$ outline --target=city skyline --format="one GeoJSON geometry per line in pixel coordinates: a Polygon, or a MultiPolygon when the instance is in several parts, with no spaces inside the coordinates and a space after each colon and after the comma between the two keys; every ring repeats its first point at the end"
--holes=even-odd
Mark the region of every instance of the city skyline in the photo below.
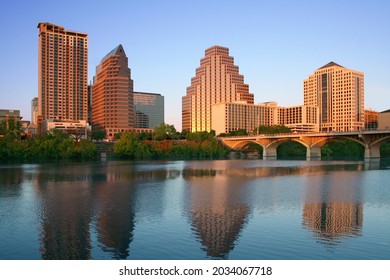
{"type": "Polygon", "coordinates": [[[161,3],[157,1],[121,3],[121,10],[98,3],[69,1],[61,10],[43,1],[31,3],[27,1],[15,1],[3,6],[3,15],[0,20],[3,26],[0,35],[10,43],[1,45],[1,58],[8,71],[0,77],[0,108],[21,110],[23,120],[29,120],[31,113],[31,100],[38,95],[36,25],[40,22],[49,22],[88,34],[89,46],[88,81],[92,80],[95,68],[102,57],[115,45],[122,44],[126,49],[134,83],[134,91],[159,92],[165,96],[166,105],[173,109],[166,111],[165,121],[181,130],[181,98],[185,93],[204,50],[209,46],[220,45],[228,47],[249,87],[249,92],[254,94],[255,103],[275,101],[282,106],[291,106],[303,103],[303,82],[318,66],[334,61],[351,69],[357,69],[365,73],[365,107],[380,111],[390,108],[390,69],[390,55],[387,48],[390,38],[383,33],[390,22],[387,15],[390,9],[390,2],[371,3],[346,1],[342,3],[332,1],[325,6],[307,1],[292,2],[288,1],[274,1],[268,4],[255,1],[241,1],[237,3],[222,1],[205,2],[199,1],[170,1],[161,3]],[[73,10],[74,4],[78,7],[77,11],[73,10]]]}

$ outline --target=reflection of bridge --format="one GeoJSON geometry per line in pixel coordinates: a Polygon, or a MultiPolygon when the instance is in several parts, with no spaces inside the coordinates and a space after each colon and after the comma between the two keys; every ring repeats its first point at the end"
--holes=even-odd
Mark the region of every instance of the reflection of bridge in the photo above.
{"type": "Polygon", "coordinates": [[[384,143],[390,140],[390,130],[375,130],[371,131],[339,132],[298,133],[286,134],[263,134],[246,136],[223,137],[219,138],[225,145],[234,150],[239,150],[250,143],[255,143],[263,147],[263,158],[271,158],[277,156],[277,147],[281,144],[288,141],[295,141],[305,146],[307,150],[306,155],[307,158],[317,158],[321,157],[321,147],[333,139],[348,139],[358,143],[365,147],[365,158],[367,159],[380,157],[380,146],[384,143]]]}

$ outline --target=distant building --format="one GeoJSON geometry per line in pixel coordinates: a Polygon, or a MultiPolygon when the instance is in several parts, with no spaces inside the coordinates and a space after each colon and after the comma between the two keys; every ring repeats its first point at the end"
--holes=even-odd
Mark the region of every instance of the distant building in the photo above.
{"type": "Polygon", "coordinates": [[[164,98],[161,94],[153,93],[138,92],[134,92],[133,100],[134,104],[135,120],[135,128],[154,128],[165,122],[164,121],[164,98]]]}
{"type": "Polygon", "coordinates": [[[269,126],[277,124],[277,102],[258,104],[248,104],[244,102],[242,103],[221,103],[212,105],[212,130],[216,131],[216,135],[223,133],[229,133],[240,129],[244,129],[249,132],[260,126],[260,125],[269,126]]]}
{"type": "Polygon", "coordinates": [[[87,121],[88,117],[88,34],[67,30],[60,26],[46,22],[38,24],[39,31],[38,50],[38,113],[39,117],[37,122],[39,127],[45,119],[56,119],[72,121],[82,120],[87,121]]]}
{"type": "Polygon", "coordinates": [[[23,118],[21,117],[20,116],[20,110],[6,109],[0,109],[0,122],[4,122],[3,121],[7,122],[10,120],[12,120],[16,122],[21,120],[23,118]]]}
{"type": "Polygon", "coordinates": [[[370,109],[365,109],[364,113],[365,121],[365,130],[374,130],[378,129],[378,117],[379,113],[370,109]]]}
{"type": "Polygon", "coordinates": [[[45,119],[43,123],[43,131],[46,132],[54,129],[62,131],[77,138],[82,139],[88,139],[91,128],[87,121],[83,120],[78,121],[74,122],[70,121],[54,120],[45,119]]]}
{"type": "MultiPolygon", "coordinates": [[[[20,117],[20,110],[4,109],[0,109],[0,125],[4,124],[5,123],[6,130],[8,130],[9,126],[9,122],[12,121],[16,123],[17,122],[21,122],[22,117],[20,117]]],[[[1,132],[0,130],[0,137],[2,137],[1,132]]]]}
{"type": "Polygon", "coordinates": [[[300,106],[278,107],[278,117],[277,119],[278,125],[283,125],[289,128],[293,132],[298,132],[296,133],[305,132],[319,132],[319,111],[317,106],[310,106],[302,105],[300,106]]]}
{"type": "Polygon", "coordinates": [[[229,133],[236,130],[243,129],[249,132],[255,130],[257,127],[262,126],[283,125],[289,128],[294,132],[319,132],[319,115],[318,108],[314,106],[304,106],[278,107],[276,102],[267,102],[254,105],[256,104],[236,103],[226,103],[214,104],[212,107],[212,129],[216,131],[216,135],[223,133],[229,133]]]}
{"type": "Polygon", "coordinates": [[[390,128],[390,109],[379,113],[378,116],[378,129],[381,130],[389,130],[390,128]]]}
{"type": "Polygon", "coordinates": [[[331,62],[314,71],[304,82],[304,105],[311,106],[318,106],[320,117],[320,131],[355,131],[364,129],[364,73],[357,71],[348,69],[333,62],[331,62]]]}
{"type": "Polygon", "coordinates": [[[234,64],[234,58],[229,55],[229,49],[221,46],[214,46],[205,50],[205,57],[201,59],[200,66],[196,70],[196,75],[191,80],[191,84],[187,89],[187,94],[182,97],[182,129],[192,132],[201,131],[209,131],[213,128],[212,119],[212,105],[220,103],[230,103],[243,102],[249,104],[253,104],[253,94],[249,93],[249,86],[244,83],[244,77],[239,74],[239,67],[234,64]]]}
{"type": "Polygon", "coordinates": [[[94,82],[92,88],[92,122],[94,127],[99,127],[105,130],[107,139],[113,139],[117,133],[133,130],[134,126],[133,99],[133,81],[131,78],[131,71],[128,65],[128,59],[122,45],[118,45],[102,59],[100,63],[96,68],[96,74],[94,78],[94,82]]]}
{"type": "Polygon", "coordinates": [[[31,102],[31,124],[37,124],[38,110],[38,97],[34,97],[31,102]]]}

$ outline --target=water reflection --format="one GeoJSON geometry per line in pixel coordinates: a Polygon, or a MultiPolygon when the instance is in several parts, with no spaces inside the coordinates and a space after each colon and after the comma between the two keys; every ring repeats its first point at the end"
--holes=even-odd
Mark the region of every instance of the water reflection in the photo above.
{"type": "MultiPolygon", "coordinates": [[[[332,173],[324,171],[324,175],[319,177],[314,178],[310,177],[305,188],[305,200],[303,208],[303,226],[311,230],[318,241],[329,246],[333,246],[339,244],[341,238],[359,236],[361,233],[363,222],[363,203],[361,182],[355,172],[348,172],[332,173]]],[[[361,166],[357,166],[356,170],[361,170],[361,166]]]]}
{"type": "Polygon", "coordinates": [[[311,258],[325,259],[330,258],[388,258],[388,250],[381,250],[384,244],[388,244],[388,221],[386,214],[389,208],[388,172],[383,170],[383,163],[373,171],[361,162],[253,161],[186,161],[180,162],[118,162],[9,166],[0,168],[0,259],[32,258],[58,259],[204,259],[311,258]],[[363,209],[365,228],[363,236],[363,209]],[[366,249],[364,253],[360,253],[361,246],[366,249]]]}
{"type": "Polygon", "coordinates": [[[34,180],[36,191],[41,200],[41,207],[39,215],[41,222],[41,251],[42,259],[91,259],[91,254],[90,223],[92,215],[91,210],[92,202],[89,183],[87,179],[91,171],[86,167],[80,168],[77,166],[61,166],[61,173],[58,166],[45,167],[40,167],[36,180],[34,180]]]}
{"type": "Polygon", "coordinates": [[[24,173],[24,169],[20,167],[16,166],[18,167],[6,168],[0,168],[0,197],[13,196],[19,196],[20,194],[20,187],[23,181],[24,173]]]}
{"type": "Polygon", "coordinates": [[[183,178],[190,182],[188,186],[189,211],[188,211],[193,231],[203,246],[203,250],[206,251],[208,257],[220,259],[228,259],[229,252],[233,249],[241,232],[248,220],[250,210],[247,204],[245,204],[242,198],[240,186],[244,183],[243,181],[216,174],[215,170],[198,169],[195,170],[183,172],[183,178]]]}
{"type": "Polygon", "coordinates": [[[96,222],[96,229],[98,233],[98,239],[101,244],[103,251],[110,252],[113,259],[126,259],[130,253],[130,244],[133,239],[135,213],[133,200],[136,194],[129,178],[132,178],[134,174],[131,172],[121,172],[114,169],[116,168],[109,165],[105,171],[107,176],[105,181],[98,180],[93,182],[95,194],[96,222]]]}

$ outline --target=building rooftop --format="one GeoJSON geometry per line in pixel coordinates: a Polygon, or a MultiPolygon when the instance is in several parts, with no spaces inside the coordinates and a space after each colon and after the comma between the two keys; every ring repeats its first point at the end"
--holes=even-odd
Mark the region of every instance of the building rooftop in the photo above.
{"type": "Polygon", "coordinates": [[[120,44],[116,47],[105,56],[102,58],[101,62],[102,62],[111,56],[115,55],[119,52],[124,52],[123,46],[120,44]]]}
{"type": "Polygon", "coordinates": [[[346,68],[342,66],[332,61],[327,64],[319,68],[318,69],[318,70],[321,69],[335,66],[344,68],[346,68]]]}
{"type": "Polygon", "coordinates": [[[386,110],[379,113],[386,113],[390,112],[390,109],[386,110]]]}

